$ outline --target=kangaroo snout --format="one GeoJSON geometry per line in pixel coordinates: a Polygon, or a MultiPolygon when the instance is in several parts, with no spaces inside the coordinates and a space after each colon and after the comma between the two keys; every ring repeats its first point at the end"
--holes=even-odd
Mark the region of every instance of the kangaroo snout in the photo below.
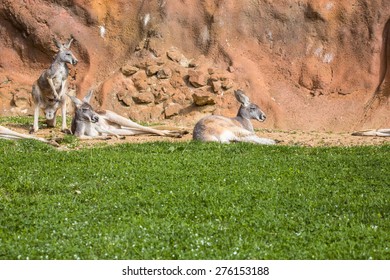
{"type": "Polygon", "coordinates": [[[260,114],[257,118],[258,121],[260,122],[264,122],[266,119],[267,118],[265,114],[260,114]]]}
{"type": "Polygon", "coordinates": [[[73,60],[72,58],[72,65],[76,65],[78,62],[78,60],[74,58],[73,60]]]}
{"type": "Polygon", "coordinates": [[[45,116],[47,120],[51,120],[54,119],[55,115],[56,114],[52,111],[46,111],[45,114],[45,116]]]}
{"type": "Polygon", "coordinates": [[[99,117],[96,115],[92,117],[91,120],[92,123],[97,123],[99,121],[99,117]]]}

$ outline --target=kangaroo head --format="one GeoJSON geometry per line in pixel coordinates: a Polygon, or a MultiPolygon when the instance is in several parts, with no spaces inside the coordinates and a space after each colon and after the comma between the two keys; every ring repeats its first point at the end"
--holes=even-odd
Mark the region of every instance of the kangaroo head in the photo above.
{"type": "Polygon", "coordinates": [[[60,100],[55,98],[49,98],[46,103],[46,107],[44,109],[45,116],[47,120],[51,120],[55,118],[56,114],[57,111],[60,106],[60,100]]]}
{"type": "Polygon", "coordinates": [[[240,117],[247,119],[253,119],[257,120],[261,122],[265,121],[266,117],[265,113],[260,109],[258,105],[255,104],[250,102],[249,98],[246,96],[242,90],[237,90],[233,93],[235,93],[236,100],[241,103],[237,116],[240,117]]]}
{"type": "Polygon", "coordinates": [[[58,108],[58,105],[57,107],[49,106],[50,107],[46,107],[44,111],[45,112],[45,116],[47,120],[51,120],[55,118],[56,112],[58,108]]]}
{"type": "Polygon", "coordinates": [[[67,44],[63,44],[58,41],[54,39],[54,41],[59,50],[57,57],[61,62],[69,63],[70,64],[75,65],[79,62],[78,61],[71,51],[69,50],[71,44],[74,39],[72,37],[68,42],[67,44]]]}
{"type": "Polygon", "coordinates": [[[84,97],[83,101],[79,100],[77,97],[73,96],[69,96],[76,108],[75,113],[75,119],[78,120],[86,122],[95,123],[99,121],[99,115],[95,112],[93,108],[89,103],[90,99],[92,96],[93,91],[91,90],[86,97],[84,97]]]}

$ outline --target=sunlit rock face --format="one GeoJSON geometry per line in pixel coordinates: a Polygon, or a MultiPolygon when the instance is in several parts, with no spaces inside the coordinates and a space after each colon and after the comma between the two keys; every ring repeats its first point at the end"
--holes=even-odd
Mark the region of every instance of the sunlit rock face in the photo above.
{"type": "Polygon", "coordinates": [[[76,67],[71,66],[69,82],[79,96],[84,96],[89,88],[95,88],[97,98],[92,103],[138,120],[149,121],[180,119],[193,124],[203,115],[214,113],[232,116],[238,109],[232,91],[242,88],[267,114],[267,121],[254,126],[289,129],[347,131],[359,128],[389,126],[390,73],[387,68],[390,63],[389,37],[390,31],[390,7],[385,0],[327,1],[302,0],[280,1],[265,0],[223,1],[208,0],[178,1],[85,1],[81,0],[57,1],[28,0],[22,1],[0,0],[0,115],[32,114],[28,94],[34,81],[51,62],[56,49],[52,38],[64,40],[72,36],[76,39],[71,49],[80,61],[76,67]]]}

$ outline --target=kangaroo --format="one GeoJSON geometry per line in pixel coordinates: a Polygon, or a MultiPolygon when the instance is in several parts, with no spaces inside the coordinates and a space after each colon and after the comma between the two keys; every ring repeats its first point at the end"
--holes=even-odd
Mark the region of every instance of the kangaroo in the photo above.
{"type": "Polygon", "coordinates": [[[14,140],[25,139],[31,139],[43,142],[57,147],[59,146],[57,142],[53,141],[49,141],[43,138],[37,137],[32,135],[28,135],[16,132],[7,128],[3,126],[0,126],[0,139],[14,140]]]}
{"type": "Polygon", "coordinates": [[[386,137],[390,137],[390,128],[386,128],[388,129],[380,129],[374,130],[376,129],[353,132],[352,135],[355,136],[377,136],[386,137]]]}
{"type": "Polygon", "coordinates": [[[46,119],[47,125],[50,127],[55,127],[56,123],[56,115],[57,111],[61,106],[62,120],[61,129],[64,133],[67,129],[66,120],[66,104],[67,80],[69,71],[67,63],[74,65],[76,65],[78,61],[69,49],[73,39],[72,37],[67,44],[62,44],[56,40],[54,41],[59,50],[52,63],[49,68],[44,71],[33,85],[32,88],[32,95],[35,107],[34,112],[34,119],[32,133],[38,131],[38,122],[40,109],[43,109],[46,119]]]}
{"type": "Polygon", "coordinates": [[[81,100],[74,96],[68,95],[76,107],[74,116],[72,120],[71,131],[76,137],[87,140],[90,139],[108,139],[110,135],[119,138],[123,138],[124,136],[141,135],[154,135],[181,138],[180,137],[189,132],[185,131],[179,131],[159,130],[143,126],[136,123],[111,111],[107,110],[96,112],[89,103],[93,93],[91,89],[88,94],[81,100]]]}
{"type": "Polygon", "coordinates": [[[237,90],[234,92],[237,100],[241,105],[235,118],[229,118],[217,115],[213,115],[205,117],[198,121],[195,126],[193,132],[193,139],[208,142],[218,142],[222,143],[239,142],[249,142],[259,144],[267,144],[269,145],[276,144],[276,141],[271,139],[263,138],[258,137],[255,133],[250,119],[254,119],[262,122],[266,120],[266,116],[256,104],[251,103],[249,99],[242,90],[237,90]]]}

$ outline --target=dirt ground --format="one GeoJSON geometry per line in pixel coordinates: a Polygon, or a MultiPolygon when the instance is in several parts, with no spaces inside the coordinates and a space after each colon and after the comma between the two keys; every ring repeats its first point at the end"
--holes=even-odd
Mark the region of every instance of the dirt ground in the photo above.
{"type": "MultiPolygon", "coordinates": [[[[324,147],[343,146],[347,147],[352,146],[383,145],[384,144],[390,145],[390,137],[353,136],[349,133],[344,132],[340,133],[310,131],[288,130],[258,129],[255,133],[260,137],[270,138],[279,141],[278,145],[304,146],[307,147],[324,147]]],[[[124,139],[118,139],[114,137],[107,140],[82,140],[80,145],[88,147],[105,144],[111,145],[127,143],[140,143],[161,141],[178,142],[192,141],[192,127],[188,126],[182,127],[179,128],[190,132],[181,138],[175,138],[156,136],[128,136],[124,139]]],[[[36,135],[40,137],[55,139],[60,142],[64,138],[64,134],[58,130],[60,128],[53,129],[47,128],[43,128],[38,131],[36,135]]],[[[6,126],[21,133],[28,133],[28,129],[26,127],[18,126],[10,126],[10,124],[3,124],[6,126]]],[[[165,125],[166,126],[154,126],[158,129],[174,129],[174,127],[165,125]]],[[[61,149],[66,149],[66,145],[61,143],[61,149]]]]}

